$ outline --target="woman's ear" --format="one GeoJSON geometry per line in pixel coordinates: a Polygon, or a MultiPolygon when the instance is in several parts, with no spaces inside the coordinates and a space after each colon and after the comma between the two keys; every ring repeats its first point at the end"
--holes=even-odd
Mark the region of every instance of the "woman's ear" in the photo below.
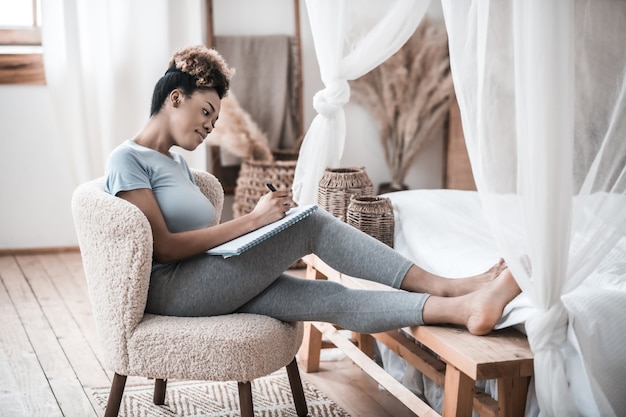
{"type": "Polygon", "coordinates": [[[181,95],[182,97],[180,90],[176,89],[170,93],[169,98],[171,102],[174,107],[178,107],[181,101],[181,95]]]}

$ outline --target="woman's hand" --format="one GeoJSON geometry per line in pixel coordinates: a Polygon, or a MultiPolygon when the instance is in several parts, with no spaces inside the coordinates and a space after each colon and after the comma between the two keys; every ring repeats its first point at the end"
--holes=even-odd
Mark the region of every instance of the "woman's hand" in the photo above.
{"type": "Polygon", "coordinates": [[[291,198],[289,192],[284,190],[279,190],[274,192],[269,192],[262,196],[257,203],[251,214],[259,219],[259,222],[265,225],[278,220],[284,217],[286,212],[292,207],[296,205],[291,198]]]}

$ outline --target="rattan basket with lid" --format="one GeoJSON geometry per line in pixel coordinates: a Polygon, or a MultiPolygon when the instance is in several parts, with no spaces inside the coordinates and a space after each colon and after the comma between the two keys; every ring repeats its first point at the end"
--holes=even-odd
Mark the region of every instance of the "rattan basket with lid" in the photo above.
{"type": "Polygon", "coordinates": [[[333,215],[343,221],[346,221],[346,214],[349,203],[352,196],[368,196],[373,194],[373,185],[364,168],[360,167],[351,167],[347,168],[327,168],[318,186],[317,204],[333,215]]]}
{"type": "Polygon", "coordinates": [[[350,201],[347,212],[347,223],[357,228],[393,248],[394,236],[394,215],[393,206],[390,199],[386,197],[376,196],[353,196],[350,201]]]}

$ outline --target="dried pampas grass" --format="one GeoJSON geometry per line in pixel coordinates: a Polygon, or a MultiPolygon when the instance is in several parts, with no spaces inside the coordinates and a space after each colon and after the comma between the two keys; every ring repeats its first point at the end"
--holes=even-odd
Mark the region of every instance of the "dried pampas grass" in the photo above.
{"type": "Polygon", "coordinates": [[[378,67],[356,80],[350,82],[353,98],[371,111],[379,126],[387,164],[391,172],[393,187],[401,188],[410,167],[421,148],[441,130],[448,114],[449,104],[453,94],[453,86],[450,69],[447,40],[447,34],[443,25],[431,23],[428,19],[423,19],[413,35],[401,49],[378,67]]]}
{"type": "Polygon", "coordinates": [[[272,162],[274,159],[268,144],[268,139],[251,117],[240,105],[232,91],[222,99],[219,119],[214,129],[208,137],[210,144],[222,147],[234,155],[246,160],[268,162],[272,162]]]}

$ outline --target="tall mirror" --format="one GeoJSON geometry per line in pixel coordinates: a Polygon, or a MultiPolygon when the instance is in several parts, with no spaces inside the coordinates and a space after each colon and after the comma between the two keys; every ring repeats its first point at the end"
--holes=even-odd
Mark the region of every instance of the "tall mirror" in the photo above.
{"type": "Polygon", "coordinates": [[[263,154],[254,154],[257,143],[265,141],[274,159],[296,159],[303,133],[303,82],[299,0],[265,0],[261,2],[251,2],[243,0],[206,0],[206,44],[218,50],[235,70],[228,99],[223,101],[220,121],[210,137],[207,166],[222,182],[226,194],[233,194],[242,162],[249,158],[263,158],[263,154]]]}

